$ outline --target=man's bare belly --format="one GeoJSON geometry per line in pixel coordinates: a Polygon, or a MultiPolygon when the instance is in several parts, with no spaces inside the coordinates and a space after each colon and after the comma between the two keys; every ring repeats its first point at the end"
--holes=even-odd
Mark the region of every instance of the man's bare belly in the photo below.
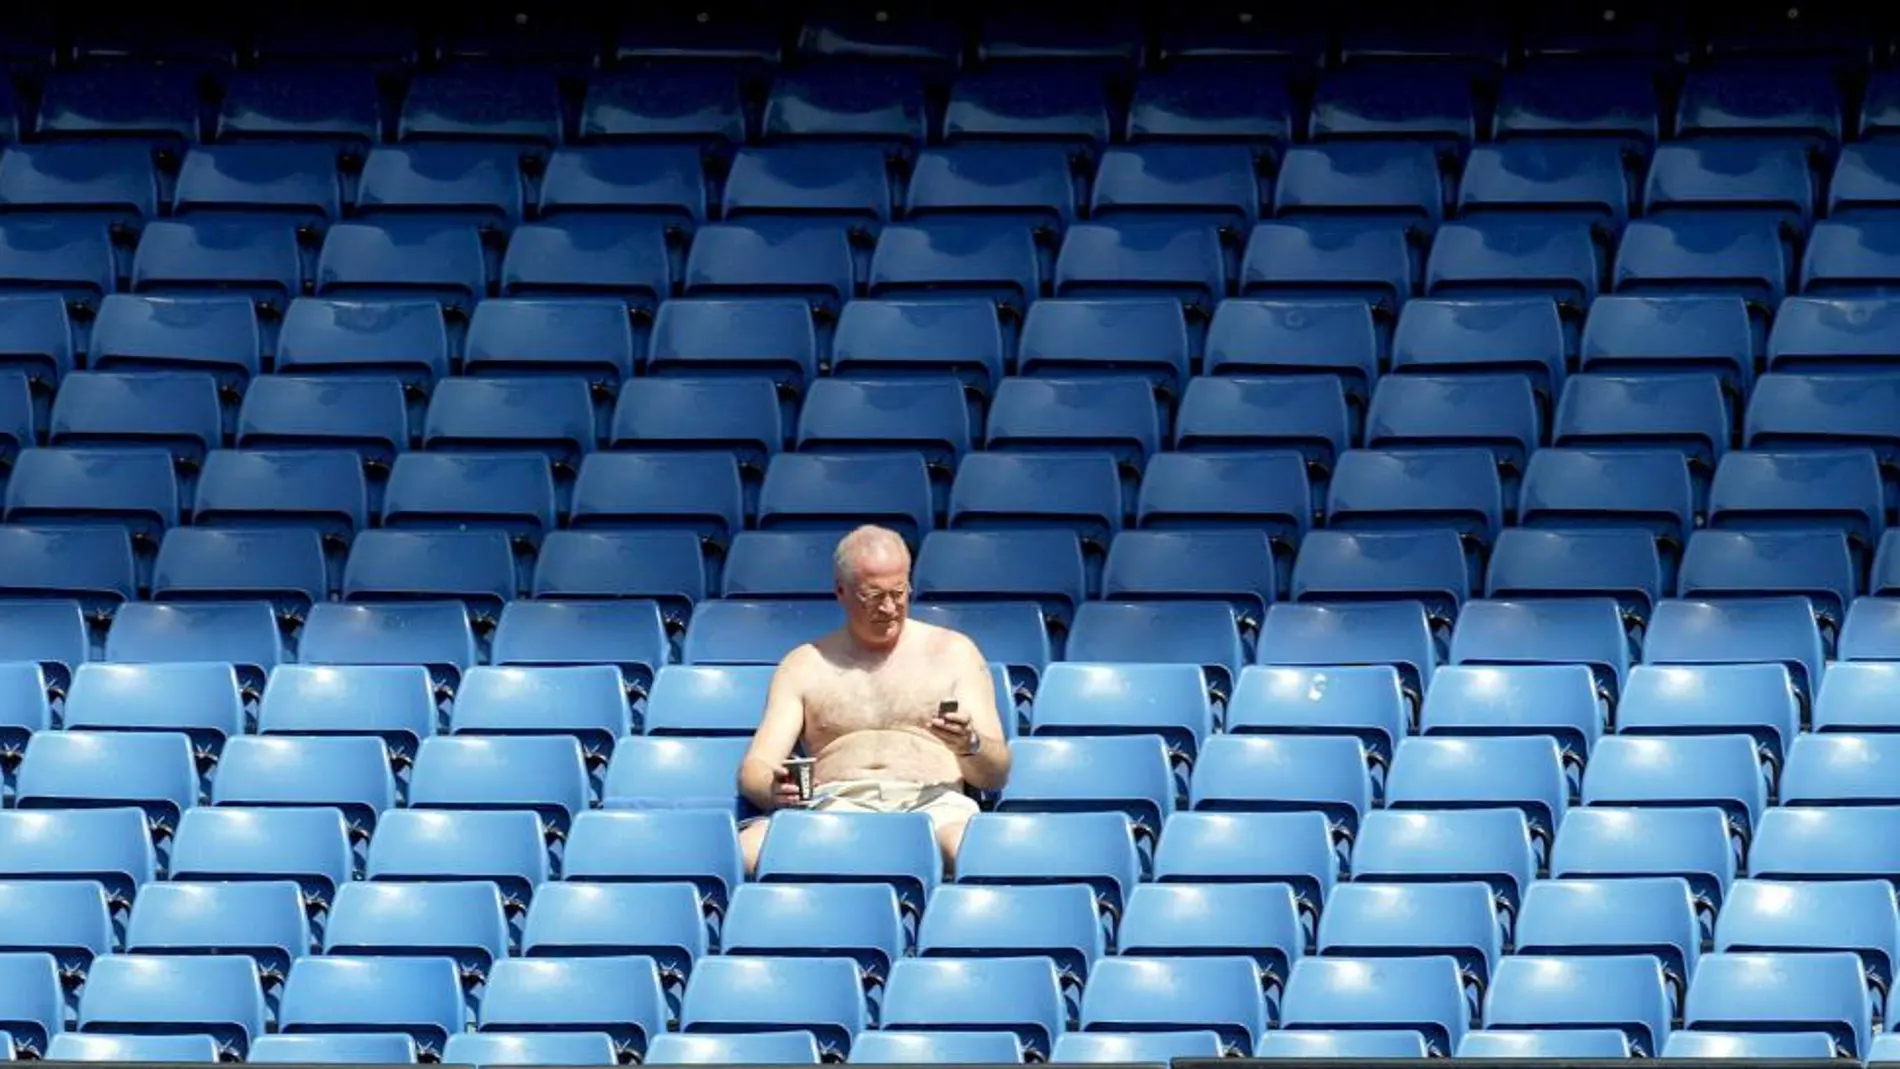
{"type": "Polygon", "coordinates": [[[846,780],[881,780],[931,784],[960,782],[960,775],[957,760],[937,737],[913,729],[866,729],[849,732],[826,743],[818,750],[813,770],[814,783],[819,785],[846,780]]]}

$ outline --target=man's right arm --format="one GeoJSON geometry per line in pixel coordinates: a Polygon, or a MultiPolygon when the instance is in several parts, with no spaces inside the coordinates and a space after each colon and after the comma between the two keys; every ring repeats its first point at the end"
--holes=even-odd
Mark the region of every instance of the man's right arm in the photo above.
{"type": "Polygon", "coordinates": [[[738,789],[743,796],[764,811],[770,811],[778,806],[774,794],[776,777],[786,758],[792,755],[802,736],[804,723],[803,704],[796,678],[795,662],[800,652],[795,650],[779,665],[770,683],[761,721],[741,762],[738,775],[738,789]]]}

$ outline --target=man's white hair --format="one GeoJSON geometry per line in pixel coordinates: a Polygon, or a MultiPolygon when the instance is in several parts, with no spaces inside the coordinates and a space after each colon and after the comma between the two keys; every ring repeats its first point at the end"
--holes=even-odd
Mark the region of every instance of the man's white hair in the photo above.
{"type": "Polygon", "coordinates": [[[902,560],[909,566],[909,550],[902,537],[890,529],[874,525],[865,525],[852,530],[839,541],[834,553],[834,574],[839,583],[848,583],[855,578],[862,563],[887,556],[902,560]]]}

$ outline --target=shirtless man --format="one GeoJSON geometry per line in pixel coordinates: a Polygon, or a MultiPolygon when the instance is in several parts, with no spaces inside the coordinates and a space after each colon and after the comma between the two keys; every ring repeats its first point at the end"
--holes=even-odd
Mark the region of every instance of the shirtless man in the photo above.
{"type": "MultiPolygon", "coordinates": [[[[780,663],[769,686],[764,714],[738,772],[739,792],[765,812],[800,806],[796,780],[784,763],[802,740],[806,754],[813,756],[811,809],[844,812],[926,812],[950,871],[967,822],[979,809],[963,788],[1000,789],[1007,779],[1010,756],[997,711],[990,668],[975,643],[959,632],[907,618],[911,557],[900,535],[868,525],[843,537],[834,556],[836,594],[845,611],[845,626],[791,651],[780,663]],[[939,714],[940,702],[956,700],[957,711],[939,714]]],[[[755,869],[769,819],[748,821],[739,834],[748,875],[755,869]]]]}

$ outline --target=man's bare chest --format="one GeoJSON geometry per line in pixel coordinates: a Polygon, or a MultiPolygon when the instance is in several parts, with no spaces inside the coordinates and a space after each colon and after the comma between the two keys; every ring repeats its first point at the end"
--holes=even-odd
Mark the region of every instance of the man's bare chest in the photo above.
{"type": "Polygon", "coordinates": [[[835,736],[855,731],[926,728],[941,701],[954,696],[954,677],[949,673],[916,663],[905,665],[885,664],[875,670],[839,669],[811,683],[805,694],[807,725],[821,734],[835,736]]]}

